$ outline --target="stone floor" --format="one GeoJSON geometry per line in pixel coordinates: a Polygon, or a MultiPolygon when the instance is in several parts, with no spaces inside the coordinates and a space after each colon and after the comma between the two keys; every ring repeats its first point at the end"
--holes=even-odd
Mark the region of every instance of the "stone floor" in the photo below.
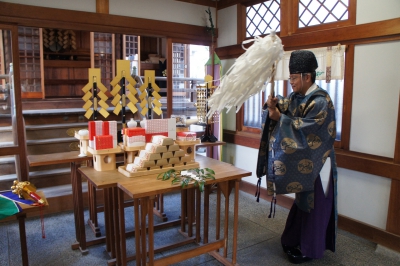
{"type": "MultiPolygon", "coordinates": [[[[291,265],[282,250],[280,243],[280,235],[283,230],[288,211],[287,209],[277,206],[275,218],[267,219],[270,203],[262,200],[258,204],[252,195],[240,191],[239,210],[239,219],[237,264],[246,266],[273,265],[291,265]]],[[[82,255],[80,251],[70,249],[75,240],[74,222],[73,211],[44,216],[45,238],[42,238],[40,217],[26,219],[26,225],[30,266],[41,265],[107,265],[109,256],[105,249],[104,244],[89,247],[88,255],[82,255]]],[[[337,240],[337,251],[334,253],[327,251],[322,259],[311,261],[304,264],[308,265],[400,265],[400,257],[398,253],[386,249],[349,233],[339,230],[337,240]]],[[[21,257],[18,222],[2,222],[0,226],[0,266],[11,266],[22,265],[21,257]]],[[[170,220],[179,218],[180,200],[179,194],[165,195],[165,212],[170,220]]],[[[167,229],[156,231],[155,240],[156,245],[162,245],[184,237],[176,231],[180,228],[175,227],[167,229]]],[[[207,253],[174,265],[222,265],[207,253]]],[[[133,230],[133,206],[125,209],[127,230],[133,230]]],[[[156,258],[175,253],[190,248],[190,245],[156,254],[156,258]]],[[[134,238],[128,238],[127,243],[127,250],[128,256],[134,254],[134,238]]],[[[210,200],[210,210],[214,209],[217,196],[213,193],[210,200]]],[[[210,211],[211,228],[215,228],[215,212],[210,211]]],[[[95,239],[94,235],[88,225],[86,229],[88,239],[95,239]]],[[[99,213],[99,224],[104,225],[103,213],[99,213]]],[[[211,229],[209,235],[210,241],[215,234],[215,229],[211,229]]],[[[232,249],[232,243],[228,242],[228,254],[232,249]]],[[[155,216],[155,223],[160,222],[159,218],[155,216]]],[[[127,265],[135,265],[135,261],[131,261],[127,265]]],[[[232,236],[232,224],[229,232],[232,236]]],[[[229,214],[233,216],[232,207],[229,214]]],[[[88,216],[87,210],[85,216],[86,220],[88,216]]],[[[104,228],[101,229],[104,236],[104,228]]]]}

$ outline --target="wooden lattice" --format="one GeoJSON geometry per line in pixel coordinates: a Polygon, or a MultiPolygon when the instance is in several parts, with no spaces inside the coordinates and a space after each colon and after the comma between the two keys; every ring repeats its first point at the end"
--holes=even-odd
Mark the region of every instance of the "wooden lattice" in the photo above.
{"type": "Polygon", "coordinates": [[[340,21],[348,19],[348,1],[346,0],[329,1],[317,0],[299,0],[299,28],[304,27],[317,25],[334,22],[340,21]]]}
{"type": "Polygon", "coordinates": [[[266,34],[271,30],[280,31],[280,0],[272,0],[261,3],[247,7],[246,16],[247,16],[246,29],[246,37],[252,36],[256,36],[266,34]]]}

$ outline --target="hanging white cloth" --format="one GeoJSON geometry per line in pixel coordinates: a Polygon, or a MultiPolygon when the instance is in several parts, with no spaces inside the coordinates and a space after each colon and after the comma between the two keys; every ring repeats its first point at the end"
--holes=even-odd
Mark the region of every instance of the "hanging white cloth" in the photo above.
{"type": "MultiPolygon", "coordinates": [[[[317,74],[316,79],[319,80],[326,80],[327,84],[332,80],[342,80],[344,76],[344,57],[346,46],[340,44],[336,46],[324,47],[320,48],[308,49],[306,50],[312,51],[315,55],[318,63],[318,67],[316,71],[317,74]]],[[[289,76],[289,61],[292,51],[285,51],[281,59],[277,64],[275,78],[275,80],[287,80],[289,76]]]]}

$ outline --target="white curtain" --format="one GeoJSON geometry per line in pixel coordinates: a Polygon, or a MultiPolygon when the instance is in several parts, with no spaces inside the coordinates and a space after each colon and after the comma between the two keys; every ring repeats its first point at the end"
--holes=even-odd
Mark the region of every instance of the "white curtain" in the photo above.
{"type": "MultiPolygon", "coordinates": [[[[340,45],[327,47],[311,49],[307,49],[315,54],[318,64],[318,68],[316,71],[317,75],[316,80],[326,80],[326,83],[330,83],[331,80],[342,80],[344,76],[344,56],[346,45],[340,45]]],[[[289,62],[290,56],[292,51],[285,51],[283,57],[278,63],[276,69],[275,80],[287,80],[289,77],[289,62]]]]}

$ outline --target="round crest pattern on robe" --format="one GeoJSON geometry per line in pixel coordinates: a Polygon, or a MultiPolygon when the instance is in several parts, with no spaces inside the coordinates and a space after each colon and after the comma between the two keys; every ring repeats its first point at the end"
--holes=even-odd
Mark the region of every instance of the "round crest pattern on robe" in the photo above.
{"type": "Polygon", "coordinates": [[[307,140],[308,146],[312,149],[316,149],[320,147],[322,143],[321,138],[318,136],[314,134],[310,134],[307,136],[307,140]]]}
{"type": "Polygon", "coordinates": [[[284,138],[281,142],[281,148],[285,153],[289,154],[294,153],[297,149],[297,145],[296,141],[290,138],[284,138]]]}
{"type": "MultiPolygon", "coordinates": [[[[333,146],[334,138],[336,134],[334,109],[331,109],[331,100],[326,91],[319,88],[306,96],[293,93],[288,97],[287,105],[283,104],[286,102],[282,96],[279,101],[279,106],[281,113],[281,118],[270,133],[268,152],[268,159],[267,180],[272,182],[267,182],[268,187],[275,183],[275,191],[277,194],[298,193],[314,190],[314,182],[320,171],[333,146]],[[281,109],[287,106],[285,110],[281,109]]],[[[308,205],[307,197],[304,197],[304,206],[308,205]]]]}

